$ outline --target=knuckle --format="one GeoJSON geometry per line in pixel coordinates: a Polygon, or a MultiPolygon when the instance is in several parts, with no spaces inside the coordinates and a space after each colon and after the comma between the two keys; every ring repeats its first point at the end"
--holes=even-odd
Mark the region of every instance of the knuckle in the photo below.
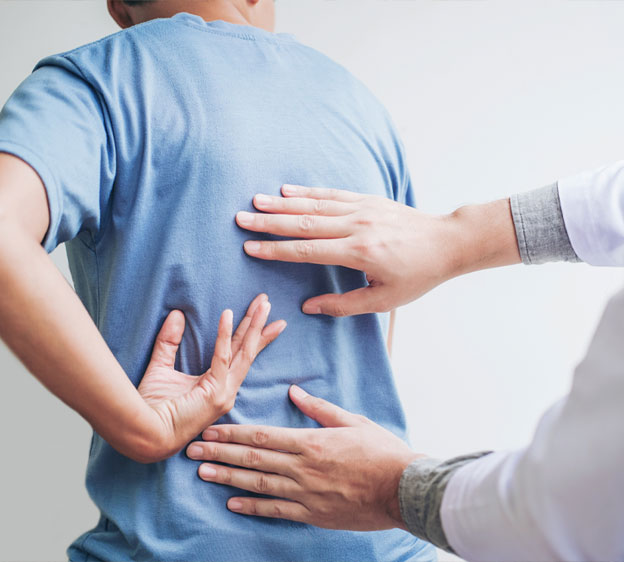
{"type": "Polygon", "coordinates": [[[226,366],[230,366],[229,365],[231,361],[231,357],[230,354],[226,351],[219,351],[216,356],[216,360],[221,364],[226,366]]]}
{"type": "Polygon", "coordinates": [[[305,240],[297,241],[295,245],[295,250],[298,257],[302,259],[307,259],[312,255],[314,250],[314,246],[312,242],[305,240]]]}
{"type": "Polygon", "coordinates": [[[254,434],[252,438],[252,443],[257,446],[261,446],[265,445],[268,441],[269,440],[269,436],[267,432],[261,430],[257,430],[254,434]]]}
{"type": "Polygon", "coordinates": [[[244,460],[245,466],[252,467],[258,466],[261,462],[262,458],[260,453],[257,451],[252,449],[247,451],[244,456],[244,460]]]}
{"type": "Polygon", "coordinates": [[[359,226],[366,228],[370,227],[374,225],[374,220],[372,215],[368,212],[361,212],[354,215],[353,221],[359,226]]]}
{"type": "Polygon", "coordinates": [[[318,506],[316,510],[318,515],[322,517],[323,519],[333,514],[333,510],[327,503],[323,503],[318,506]]]}
{"type": "Polygon", "coordinates": [[[315,223],[315,219],[314,216],[308,215],[302,215],[298,217],[298,222],[299,230],[303,232],[309,232],[313,227],[315,223]]]}
{"type": "Polygon", "coordinates": [[[257,503],[256,501],[250,501],[248,507],[248,513],[252,515],[256,515],[258,514],[257,503]]]}
{"type": "Polygon", "coordinates": [[[316,214],[321,214],[325,212],[327,208],[327,204],[326,200],[318,199],[314,201],[313,206],[313,212],[316,214]]]}
{"type": "Polygon", "coordinates": [[[250,365],[254,360],[256,356],[255,350],[251,349],[249,345],[243,347],[241,351],[241,356],[244,363],[250,365]]]}
{"type": "Polygon", "coordinates": [[[316,397],[310,397],[308,398],[309,402],[309,407],[311,411],[313,414],[317,414],[321,412],[322,410],[323,405],[322,400],[316,397]]]}
{"type": "Polygon", "coordinates": [[[232,475],[231,470],[227,469],[223,469],[218,472],[218,481],[224,484],[231,484],[232,482],[232,475]]]}
{"type": "Polygon", "coordinates": [[[206,447],[206,449],[207,457],[211,460],[217,460],[221,457],[222,453],[221,449],[217,446],[212,445],[214,446],[210,446],[206,447]]]}
{"type": "Polygon", "coordinates": [[[340,190],[339,190],[335,188],[330,188],[328,192],[328,197],[331,199],[335,199],[339,197],[340,195],[340,190]]]}
{"type": "Polygon", "coordinates": [[[338,317],[343,317],[347,316],[348,312],[343,303],[339,300],[334,304],[334,308],[333,311],[335,316],[338,317]]]}
{"type": "Polygon", "coordinates": [[[261,475],[256,478],[254,485],[254,488],[257,492],[265,494],[270,492],[271,487],[269,479],[266,475],[261,475]]]}
{"type": "Polygon", "coordinates": [[[366,240],[363,236],[356,236],[350,241],[349,248],[351,252],[354,256],[358,258],[362,256],[366,256],[369,251],[370,246],[370,242],[366,240]]]}
{"type": "Polygon", "coordinates": [[[279,505],[278,506],[277,504],[273,506],[272,511],[272,515],[277,518],[281,518],[283,514],[282,510],[279,505]]]}

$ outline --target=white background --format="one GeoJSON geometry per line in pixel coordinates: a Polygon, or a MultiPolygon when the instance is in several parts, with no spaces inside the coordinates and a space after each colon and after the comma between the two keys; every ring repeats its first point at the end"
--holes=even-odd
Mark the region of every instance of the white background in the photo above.
{"type": "MultiPolygon", "coordinates": [[[[278,0],[278,30],[290,32],[345,65],[365,82],[388,107],[405,141],[413,179],[421,209],[444,213],[462,204],[488,200],[548,184],[565,175],[622,159],[624,120],[624,3],[598,0],[278,0]]],[[[419,451],[443,457],[481,449],[521,447],[529,439],[541,412],[568,388],[573,367],[583,353],[606,300],[622,280],[620,271],[559,264],[487,271],[454,280],[399,312],[394,354],[395,373],[412,430],[412,442],[419,451]]],[[[43,389],[0,343],[0,436],[2,465],[0,481],[0,560],[62,560],[68,543],[96,523],[97,514],[83,487],[90,432],[88,425],[43,389]]],[[[0,0],[0,103],[4,102],[40,58],[63,51],[116,31],[102,0],[0,0]]],[[[63,248],[52,254],[57,265],[68,274],[63,248]]]]}

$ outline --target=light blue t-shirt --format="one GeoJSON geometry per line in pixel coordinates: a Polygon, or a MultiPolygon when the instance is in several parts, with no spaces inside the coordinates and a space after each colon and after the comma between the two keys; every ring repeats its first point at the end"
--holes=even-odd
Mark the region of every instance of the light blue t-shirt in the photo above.
{"type": "MultiPolygon", "coordinates": [[[[282,183],[332,186],[381,195],[412,204],[412,194],[402,148],[387,114],[376,99],[344,69],[292,37],[180,13],[171,19],[152,20],[73,51],[43,60],[10,99],[0,115],[0,150],[19,156],[40,174],[49,198],[51,224],[43,245],[49,251],[65,241],[75,288],[106,341],[134,384],[138,384],[148,362],[154,339],[167,313],[174,308],[185,312],[187,325],[179,353],[178,369],[195,375],[210,365],[219,314],[229,306],[238,321],[255,295],[265,291],[273,302],[272,319],[285,318],[289,326],[282,336],[258,357],[242,387],[233,410],[220,421],[298,427],[315,426],[288,401],[287,388],[295,382],[308,391],[373,419],[403,438],[405,424],[385,346],[387,323],[384,314],[339,319],[303,315],[299,308],[306,298],[326,292],[341,292],[365,285],[364,274],[343,268],[259,261],[246,256],[241,246],[251,235],[235,226],[235,212],[249,209],[255,193],[278,194],[282,183]]],[[[435,559],[433,547],[400,530],[366,533],[329,531],[293,522],[236,515],[225,509],[226,500],[241,491],[199,480],[196,463],[181,453],[165,461],[144,466],[120,455],[95,433],[91,446],[87,477],[88,492],[102,513],[99,523],[69,547],[70,560],[265,561],[398,561],[435,559]]]]}

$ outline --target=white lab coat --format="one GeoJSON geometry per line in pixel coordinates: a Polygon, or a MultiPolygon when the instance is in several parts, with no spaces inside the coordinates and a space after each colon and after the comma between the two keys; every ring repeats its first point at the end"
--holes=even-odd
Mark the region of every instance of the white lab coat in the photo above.
{"type": "MultiPolygon", "coordinates": [[[[569,395],[549,409],[541,420],[532,442],[524,449],[508,453],[496,453],[483,457],[460,468],[450,479],[442,502],[441,518],[447,539],[459,556],[472,561],[555,561],[564,560],[587,561],[624,561],[624,289],[609,302],[586,356],[575,371],[573,385],[569,395]]],[[[612,166],[560,181],[559,192],[564,220],[572,246],[579,257],[590,264],[624,266],[624,161],[612,166]]]]}

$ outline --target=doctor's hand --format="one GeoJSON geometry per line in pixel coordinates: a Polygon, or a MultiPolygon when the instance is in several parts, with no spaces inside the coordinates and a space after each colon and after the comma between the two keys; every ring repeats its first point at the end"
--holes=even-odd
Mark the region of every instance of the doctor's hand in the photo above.
{"type": "Polygon", "coordinates": [[[236,217],[239,226],[248,230],[300,239],[280,241],[247,241],[244,246],[247,255],[262,259],[344,266],[366,272],[368,286],[343,294],[328,294],[308,299],[303,306],[304,313],[341,316],[388,311],[418,298],[441,283],[459,275],[480,269],[521,262],[508,199],[481,205],[463,207],[448,215],[430,215],[385,198],[340,190],[285,185],[282,189],[283,198],[257,194],[253,204],[261,213],[239,212],[236,217]]]}
{"type": "Polygon", "coordinates": [[[398,484],[404,469],[421,455],[415,453],[395,435],[364,417],[352,414],[324,400],[309,395],[294,385],[290,390],[290,397],[301,411],[325,427],[317,429],[295,429],[259,426],[219,425],[208,428],[203,434],[204,442],[193,442],[186,450],[191,459],[207,461],[199,466],[198,475],[205,481],[227,485],[280,499],[237,497],[229,499],[227,506],[233,512],[247,515],[289,519],[325,528],[364,531],[406,527],[401,517],[398,498],[398,484]],[[215,462],[241,467],[224,466],[215,462]]]}
{"type": "Polygon", "coordinates": [[[176,354],[184,332],[185,320],[182,312],[174,310],[167,316],[154,345],[151,360],[137,390],[143,399],[155,413],[159,423],[153,437],[167,444],[161,457],[165,458],[179,451],[206,427],[231,410],[240,386],[256,356],[284,330],[286,324],[282,319],[265,327],[270,310],[270,304],[266,295],[262,294],[256,297],[249,307],[245,316],[232,337],[232,311],[227,310],[221,315],[212,363],[209,369],[198,377],[177,371],[174,367],[176,354]]]}

